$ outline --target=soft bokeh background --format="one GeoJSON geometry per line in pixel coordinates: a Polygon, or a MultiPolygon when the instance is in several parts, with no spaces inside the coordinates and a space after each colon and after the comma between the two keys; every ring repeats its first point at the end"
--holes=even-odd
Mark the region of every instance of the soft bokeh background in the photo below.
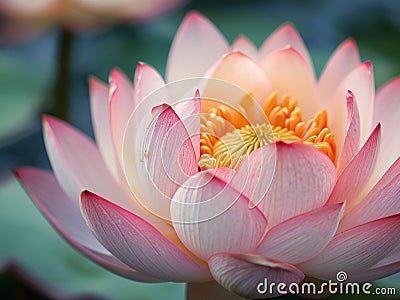
{"type": "MultiPolygon", "coordinates": [[[[46,156],[41,134],[40,113],[67,115],[68,121],[92,137],[87,82],[89,75],[94,75],[106,82],[109,71],[114,67],[120,68],[132,79],[137,61],[144,61],[154,66],[163,74],[170,44],[178,25],[189,10],[195,9],[209,17],[225,34],[231,43],[239,33],[245,34],[259,46],[270,33],[284,22],[290,21],[297,27],[310,50],[318,74],[336,45],[351,35],[358,43],[362,59],[373,61],[377,88],[400,73],[400,1],[396,0],[311,0],[229,1],[195,0],[158,18],[141,23],[121,24],[99,31],[76,35],[70,41],[71,51],[67,78],[62,82],[67,90],[67,105],[54,106],[54,86],[57,80],[59,63],[59,48],[62,31],[56,26],[47,29],[39,35],[16,41],[12,44],[0,41],[0,267],[10,261],[17,262],[27,275],[36,278],[39,282],[60,292],[67,298],[82,293],[100,295],[108,299],[184,299],[184,285],[171,283],[161,284],[140,284],[117,277],[95,265],[79,254],[58,236],[38,211],[10,172],[15,166],[28,165],[48,168],[49,164],[46,156]]],[[[3,273],[0,277],[0,294],[16,292],[19,286],[15,277],[3,273]]],[[[374,284],[397,287],[400,294],[400,275],[395,275],[374,284]]],[[[348,296],[336,296],[335,299],[362,299],[348,296]]],[[[6,25],[0,18],[0,26],[6,25]]],[[[42,295],[34,299],[44,299],[42,295]]]]}

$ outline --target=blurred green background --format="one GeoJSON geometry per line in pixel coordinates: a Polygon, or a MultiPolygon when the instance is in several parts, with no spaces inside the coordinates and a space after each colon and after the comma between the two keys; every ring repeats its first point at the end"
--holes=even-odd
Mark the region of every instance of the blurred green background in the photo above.
{"type": "MultiPolygon", "coordinates": [[[[270,33],[284,22],[289,21],[295,25],[309,48],[318,74],[331,53],[346,37],[354,37],[359,47],[362,60],[372,60],[377,88],[400,73],[400,0],[348,0],[230,1],[197,0],[155,19],[138,24],[119,24],[96,33],[75,35],[72,40],[68,76],[68,121],[92,137],[87,82],[89,75],[94,75],[106,82],[109,71],[115,67],[121,68],[131,79],[138,61],[143,61],[152,65],[163,74],[170,45],[176,30],[186,13],[191,10],[198,10],[215,23],[231,42],[240,34],[246,34],[258,47],[270,33]]],[[[17,166],[28,165],[49,168],[41,135],[40,114],[55,112],[51,103],[57,76],[58,58],[61,30],[54,26],[35,38],[10,44],[1,42],[0,51],[0,266],[10,261],[15,261],[31,276],[62,293],[66,298],[82,293],[101,295],[108,299],[184,299],[184,284],[142,284],[126,280],[113,275],[90,262],[74,250],[58,236],[34,206],[26,194],[12,176],[10,170],[17,166]]],[[[396,275],[375,283],[386,286],[397,286],[400,293],[400,276],[396,275]]],[[[12,291],[10,283],[18,280],[1,275],[0,280],[0,289],[12,291]]],[[[348,296],[336,296],[335,299],[354,299],[348,296]]]]}

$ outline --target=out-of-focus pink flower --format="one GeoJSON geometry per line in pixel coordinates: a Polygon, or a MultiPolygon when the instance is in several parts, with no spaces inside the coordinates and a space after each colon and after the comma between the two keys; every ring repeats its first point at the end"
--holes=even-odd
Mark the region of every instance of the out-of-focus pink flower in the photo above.
{"type": "MultiPolygon", "coordinates": [[[[70,29],[77,30],[91,29],[100,26],[116,22],[139,21],[154,17],[178,6],[187,1],[184,0],[118,0],[114,1],[96,0],[37,0],[33,1],[25,0],[0,0],[0,12],[9,18],[9,24],[13,29],[15,34],[21,31],[32,32],[40,30],[52,24],[61,24],[70,29]]],[[[11,35],[13,31],[9,30],[11,35]]]]}
{"type": "Polygon", "coordinates": [[[166,81],[149,65],[139,62],[132,84],[118,69],[111,72],[109,86],[94,78],[90,80],[92,118],[96,143],[61,121],[47,116],[43,120],[45,143],[54,173],[32,168],[19,168],[17,175],[41,211],[70,243],[94,261],[118,274],[139,281],[169,281],[188,282],[187,299],[217,299],[264,298],[279,294],[260,294],[256,287],[267,278],[269,282],[290,284],[317,279],[335,281],[338,271],[347,272],[348,281],[371,281],[400,271],[400,201],[400,139],[396,123],[399,117],[400,78],[393,80],[375,93],[371,63],[361,63],[355,43],[348,39],[335,51],[317,81],[311,60],[302,40],[291,25],[285,24],[273,33],[258,49],[242,35],[230,46],[218,30],[199,13],[191,13],[186,18],[177,33],[168,59],[166,81]]]}

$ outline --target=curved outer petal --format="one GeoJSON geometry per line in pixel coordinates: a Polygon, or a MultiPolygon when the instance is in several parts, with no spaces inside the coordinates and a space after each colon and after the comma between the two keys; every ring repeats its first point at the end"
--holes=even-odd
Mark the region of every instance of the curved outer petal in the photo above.
{"type": "Polygon", "coordinates": [[[97,144],[104,160],[113,176],[118,180],[119,176],[119,163],[116,156],[112,138],[109,120],[109,91],[108,86],[92,76],[89,81],[90,91],[90,102],[93,127],[97,144]]]}
{"type": "Polygon", "coordinates": [[[206,260],[215,253],[227,251],[243,252],[252,251],[265,233],[267,222],[262,213],[256,208],[250,208],[248,199],[233,188],[228,184],[212,174],[208,170],[197,174],[184,183],[184,184],[176,193],[171,204],[171,215],[174,227],[179,237],[185,245],[190,250],[202,259],[206,260]]]}
{"type": "Polygon", "coordinates": [[[154,117],[154,121],[147,130],[147,139],[144,146],[145,150],[144,159],[142,164],[144,169],[140,172],[143,185],[147,193],[147,197],[143,199],[138,199],[148,210],[160,217],[170,220],[170,201],[178,188],[191,176],[198,171],[196,154],[185,126],[171,106],[164,104],[153,109],[154,117]]]}
{"type": "MultiPolygon", "coordinates": [[[[271,83],[260,68],[254,61],[244,54],[237,51],[233,51],[224,56],[214,68],[211,77],[207,82],[202,96],[207,99],[211,99],[232,106],[242,112],[250,121],[263,123],[267,121],[263,108],[265,102],[272,91],[271,83]]],[[[202,104],[202,111],[205,112],[209,111],[208,103],[203,101],[202,104]]],[[[213,101],[211,107],[218,106],[220,103],[213,101]]]]}
{"type": "Polygon", "coordinates": [[[318,91],[318,101],[320,108],[321,106],[325,107],[328,106],[336,89],[344,78],[354,69],[361,63],[357,46],[353,39],[348,39],[338,46],[338,47],[332,55],[329,60],[321,74],[317,87],[318,91]]]}
{"type": "Polygon", "coordinates": [[[125,206],[126,208],[133,209],[134,205],[133,201],[127,196],[121,197],[121,188],[116,182],[106,166],[99,151],[94,143],[88,138],[67,124],[59,120],[49,116],[45,116],[43,120],[44,134],[44,138],[47,152],[52,166],[56,176],[61,186],[70,198],[78,201],[81,191],[88,188],[108,198],[118,198],[119,204],[125,206]]]}
{"type": "Polygon", "coordinates": [[[245,300],[248,298],[244,298],[230,292],[220,285],[215,281],[200,283],[190,283],[186,285],[186,300],[205,300],[203,299],[212,300],[245,300]]]}
{"type": "Polygon", "coordinates": [[[340,225],[340,230],[343,231],[361,224],[400,213],[400,157],[389,169],[380,180],[365,197],[361,200],[359,204],[344,217],[340,225]]]}
{"type": "Polygon", "coordinates": [[[360,195],[369,179],[375,166],[379,151],[380,141],[380,126],[379,123],[371,134],[369,138],[347,166],[344,169],[339,176],[332,192],[327,202],[330,204],[346,201],[346,211],[348,211],[356,205],[360,199],[360,195]]]}
{"type": "Polygon", "coordinates": [[[349,90],[351,90],[357,100],[360,117],[360,143],[363,144],[368,137],[372,128],[377,124],[372,124],[372,115],[375,90],[374,85],[374,80],[371,63],[367,62],[358,66],[343,79],[330,101],[325,108],[328,110],[328,114],[330,118],[329,124],[331,131],[335,133],[335,138],[338,149],[341,149],[343,144],[346,132],[346,127],[347,123],[345,119],[346,115],[346,96],[349,90]]]}
{"type": "Polygon", "coordinates": [[[193,146],[196,156],[196,161],[198,161],[200,157],[200,133],[199,135],[200,127],[201,101],[200,93],[197,88],[192,97],[192,94],[190,99],[184,99],[180,102],[175,105],[174,108],[175,111],[182,121],[187,131],[193,146]]]}
{"type": "Polygon", "coordinates": [[[132,84],[130,81],[121,71],[115,69],[112,70],[110,75],[109,116],[110,125],[115,151],[120,163],[122,164],[122,153],[124,133],[130,116],[134,109],[134,92],[132,84]]]}
{"type": "Polygon", "coordinates": [[[143,273],[140,273],[128,267],[117,259],[97,241],[86,225],[78,205],[66,195],[57,182],[55,177],[51,172],[44,170],[32,168],[22,168],[16,170],[16,174],[23,185],[39,209],[54,227],[63,237],[70,244],[87,257],[103,267],[117,274],[133,280],[148,282],[155,282],[159,280],[143,273]]]}
{"type": "Polygon", "coordinates": [[[263,59],[272,53],[276,51],[281,50],[289,46],[294,48],[302,57],[306,63],[308,67],[310,72],[314,75],[314,69],[312,61],[307,49],[301,37],[292,24],[286,23],[273,32],[260,48],[259,56],[263,59]]]}
{"type": "Polygon", "coordinates": [[[145,143],[149,133],[148,130],[154,120],[151,109],[164,103],[170,103],[170,99],[167,87],[161,81],[159,74],[152,68],[146,65],[139,64],[136,73],[136,81],[137,85],[135,86],[136,96],[145,98],[136,98],[135,109],[128,122],[124,138],[123,147],[123,168],[129,188],[139,203],[143,203],[147,202],[148,195],[146,193],[142,182],[143,178],[143,174],[147,174],[144,164],[145,154],[145,143]],[[152,92],[153,87],[157,89],[152,92]]]}
{"type": "Polygon", "coordinates": [[[343,147],[341,148],[337,166],[337,173],[340,174],[341,172],[352,159],[356,154],[359,148],[360,144],[360,117],[356,101],[351,91],[349,91],[346,98],[347,102],[347,126],[346,135],[344,140],[343,147]]]}
{"type": "Polygon", "coordinates": [[[118,258],[129,266],[138,270],[167,281],[183,281],[190,282],[205,281],[210,279],[209,273],[207,268],[198,263],[175,244],[170,241],[165,237],[150,224],[141,218],[106,200],[92,193],[86,191],[82,193],[82,200],[81,202],[83,215],[90,228],[100,242],[112,253],[118,258]]]}
{"type": "Polygon", "coordinates": [[[336,274],[340,271],[345,271],[348,275],[349,281],[371,267],[388,255],[400,240],[400,236],[397,231],[400,225],[400,215],[393,216],[377,220],[351,229],[336,235],[323,251],[312,259],[298,266],[302,271],[311,276],[326,280],[335,280],[336,274]]]}
{"type": "Polygon", "coordinates": [[[218,177],[218,178],[227,183],[230,183],[235,173],[235,170],[226,167],[222,167],[222,168],[213,169],[209,170],[209,172],[213,172],[214,176],[218,177]]]}
{"type": "Polygon", "coordinates": [[[186,17],[182,23],[175,36],[168,58],[166,76],[168,82],[194,77],[199,77],[204,75],[209,67],[215,63],[221,56],[229,51],[229,46],[226,40],[216,27],[207,19],[203,16],[196,12],[191,12],[186,17]]]}
{"type": "Polygon", "coordinates": [[[287,293],[288,286],[293,283],[298,283],[304,278],[304,274],[295,267],[289,264],[268,259],[260,256],[252,255],[225,253],[218,253],[211,257],[208,262],[212,274],[216,281],[233,293],[253,299],[262,299],[281,295],[287,293]],[[273,288],[269,289],[269,284],[274,283],[277,285],[284,284],[286,286],[278,290],[273,288]]]}
{"type": "Polygon", "coordinates": [[[312,72],[303,57],[292,47],[285,48],[269,55],[260,62],[260,66],[264,71],[271,82],[273,89],[277,91],[281,96],[288,94],[294,99],[298,99],[298,105],[302,110],[302,115],[305,120],[311,119],[316,113],[317,104],[316,83],[312,72]]]}
{"type": "Polygon", "coordinates": [[[248,158],[243,161],[234,176],[231,183],[236,189],[243,192],[265,215],[268,220],[269,229],[274,226],[285,220],[295,216],[323,206],[332,190],[336,177],[336,171],[334,165],[325,154],[307,145],[295,144],[286,144],[282,142],[267,145],[256,150],[251,153],[248,158]]]}
{"type": "Polygon", "coordinates": [[[243,53],[257,62],[259,59],[258,51],[256,47],[246,36],[242,35],[239,35],[235,40],[232,45],[231,49],[233,50],[237,50],[243,53]]]}
{"type": "Polygon", "coordinates": [[[314,256],[321,252],[333,237],[337,229],[339,222],[344,210],[344,204],[337,204],[323,207],[292,218],[281,223],[270,229],[260,244],[257,248],[256,252],[265,257],[272,259],[286,262],[292,264],[297,264],[310,259],[314,256]]]}
{"type": "MultiPolygon", "coordinates": [[[[135,109],[140,105],[142,101],[143,101],[153,93],[157,91],[162,89],[165,85],[164,81],[160,74],[151,66],[141,62],[139,62],[136,68],[134,78],[134,105],[135,109]]],[[[160,101],[166,101],[168,97],[164,94],[164,99],[160,99],[160,101]]]]}
{"type": "Polygon", "coordinates": [[[377,92],[374,108],[374,115],[373,120],[374,124],[381,121],[382,127],[382,145],[380,154],[378,158],[377,166],[372,177],[373,177],[373,182],[377,182],[384,173],[400,155],[400,136],[398,132],[398,125],[400,114],[399,103],[400,105],[400,77],[389,82],[377,92]]]}
{"type": "Polygon", "coordinates": [[[394,263],[400,263],[400,243],[398,243],[394,248],[385,258],[380,261],[375,265],[372,267],[375,268],[382,267],[393,264],[394,263]]]}
{"type": "MultiPolygon", "coordinates": [[[[160,105],[163,103],[170,103],[170,99],[168,90],[160,74],[152,67],[143,63],[138,63],[135,73],[134,107],[135,106],[133,113],[128,121],[124,141],[125,144],[127,138],[131,139],[135,145],[142,145],[144,141],[145,133],[153,118],[151,111],[153,107],[160,105]]],[[[136,166],[132,163],[127,165],[125,160],[123,165],[125,173],[129,170],[128,166],[136,166]]],[[[128,150],[124,148],[123,150],[130,155],[134,152],[134,148],[128,150]]],[[[128,182],[131,177],[128,171],[127,176],[128,182]]]]}
{"type": "Polygon", "coordinates": [[[79,202],[81,190],[90,189],[103,197],[106,197],[117,204],[125,208],[146,219],[164,233],[169,234],[171,228],[162,221],[145,211],[137,205],[135,201],[122,186],[117,183],[105,165],[100,153],[94,143],[85,136],[65,123],[52,117],[46,116],[43,121],[44,125],[44,135],[47,152],[55,174],[60,185],[68,196],[75,201],[79,202]]]}

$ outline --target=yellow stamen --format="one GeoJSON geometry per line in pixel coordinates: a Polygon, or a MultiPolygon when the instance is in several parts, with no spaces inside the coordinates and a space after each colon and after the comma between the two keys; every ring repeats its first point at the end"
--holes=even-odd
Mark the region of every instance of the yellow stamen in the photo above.
{"type": "Polygon", "coordinates": [[[201,132],[200,141],[201,157],[198,163],[201,168],[209,168],[228,167],[233,169],[237,168],[241,161],[253,151],[260,147],[277,141],[292,142],[307,144],[312,146],[324,153],[334,162],[336,158],[336,146],[333,134],[328,127],[328,116],[325,110],[320,111],[315,117],[307,122],[303,122],[301,110],[298,106],[296,100],[292,100],[290,96],[284,95],[280,101],[278,101],[278,92],[273,92],[268,99],[264,107],[264,111],[270,123],[252,126],[246,125],[239,128],[234,128],[235,123],[228,109],[223,106],[211,109],[208,114],[203,115],[201,119],[201,132]]]}
{"type": "Polygon", "coordinates": [[[278,141],[282,141],[291,142],[299,140],[299,139],[293,132],[279,126],[275,127],[267,124],[253,126],[247,125],[241,128],[228,133],[215,143],[213,149],[213,157],[215,160],[216,167],[228,167],[234,169],[236,169],[242,160],[246,157],[253,151],[265,145],[278,141]]]}

